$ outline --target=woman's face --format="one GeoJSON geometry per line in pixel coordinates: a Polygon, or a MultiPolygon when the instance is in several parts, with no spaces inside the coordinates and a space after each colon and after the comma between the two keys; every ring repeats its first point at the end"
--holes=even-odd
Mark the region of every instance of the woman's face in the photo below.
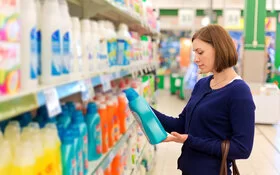
{"type": "Polygon", "coordinates": [[[207,73],[212,72],[216,69],[214,68],[215,56],[215,51],[213,47],[209,44],[199,39],[195,39],[193,42],[193,50],[195,53],[195,58],[194,60],[195,62],[198,66],[200,70],[200,73],[207,73]]]}

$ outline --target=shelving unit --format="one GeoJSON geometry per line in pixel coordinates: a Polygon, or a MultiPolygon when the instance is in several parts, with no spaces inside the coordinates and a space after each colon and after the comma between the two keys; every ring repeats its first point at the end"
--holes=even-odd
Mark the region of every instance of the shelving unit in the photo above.
{"type": "Polygon", "coordinates": [[[139,155],[138,155],[135,166],[132,170],[130,175],[136,175],[138,167],[139,167],[141,162],[140,161],[142,160],[144,151],[148,145],[149,144],[147,140],[144,144],[143,149],[142,147],[139,155]]]}
{"type": "Polygon", "coordinates": [[[115,145],[115,146],[108,151],[107,154],[103,155],[99,160],[91,162],[89,162],[89,167],[90,167],[88,175],[94,175],[100,168],[105,169],[107,168],[117,153],[127,140],[129,138],[129,134],[132,129],[137,125],[137,122],[135,120],[129,127],[125,134],[123,135],[115,145]]]}
{"type": "Polygon", "coordinates": [[[40,86],[35,89],[31,89],[27,91],[22,91],[16,94],[0,97],[0,121],[13,117],[20,114],[37,108],[41,106],[46,104],[46,100],[44,94],[44,90],[51,88],[55,88],[57,92],[59,100],[72,95],[76,93],[81,92],[81,83],[83,80],[90,79],[93,87],[102,84],[102,77],[105,75],[110,77],[110,81],[129,75],[140,70],[154,69],[158,66],[157,62],[153,62],[149,64],[145,64],[137,65],[137,69],[133,65],[120,69],[114,69],[106,71],[112,73],[106,73],[104,72],[93,75],[89,77],[82,77],[78,79],[73,81],[63,82],[59,84],[52,85],[46,86],[40,86]]]}
{"type": "Polygon", "coordinates": [[[114,1],[108,0],[67,0],[68,2],[69,7],[71,16],[76,16],[85,18],[102,19],[106,19],[111,21],[115,23],[116,24],[124,23],[128,25],[131,31],[136,31],[142,35],[159,36],[159,32],[158,32],[154,29],[151,28],[142,18],[138,13],[128,9],[129,8],[123,7],[114,1]]]}

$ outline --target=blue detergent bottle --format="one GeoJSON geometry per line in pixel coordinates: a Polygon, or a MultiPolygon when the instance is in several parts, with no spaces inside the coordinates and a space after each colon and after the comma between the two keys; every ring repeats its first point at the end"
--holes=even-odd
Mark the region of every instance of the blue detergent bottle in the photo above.
{"type": "Polygon", "coordinates": [[[161,142],[167,138],[167,134],[160,122],[144,98],[140,96],[139,95],[134,89],[130,88],[126,90],[124,90],[124,91],[129,102],[129,106],[135,118],[141,127],[144,133],[151,144],[157,144],[161,142]]]}
{"type": "Polygon", "coordinates": [[[62,163],[63,175],[72,175],[77,174],[75,171],[75,167],[76,161],[74,145],[74,137],[71,130],[62,130],[60,136],[61,134],[61,138],[60,138],[62,143],[61,146],[61,159],[62,163]]]}
{"type": "Polygon", "coordinates": [[[74,170],[75,174],[79,175],[83,175],[84,170],[83,169],[83,157],[82,142],[82,138],[79,129],[79,125],[75,124],[71,124],[69,127],[69,128],[72,133],[74,140],[74,150],[76,163],[75,164],[74,170]]]}
{"type": "Polygon", "coordinates": [[[68,128],[69,124],[70,126],[71,121],[71,117],[69,113],[68,107],[66,105],[62,105],[62,113],[58,115],[58,116],[57,120],[58,124],[62,124],[64,128],[68,128]]]}
{"type": "Polygon", "coordinates": [[[69,114],[72,118],[74,112],[76,111],[75,103],[73,102],[66,102],[66,106],[68,107],[69,114]]]}
{"type": "Polygon", "coordinates": [[[74,125],[78,125],[81,137],[82,143],[83,160],[83,174],[86,175],[87,175],[88,169],[88,132],[87,125],[86,125],[84,117],[81,111],[77,110],[76,110],[73,115],[72,122],[74,125]]]}
{"type": "Polygon", "coordinates": [[[98,113],[97,105],[95,103],[91,102],[89,103],[88,104],[87,111],[86,120],[88,131],[88,157],[89,161],[93,161],[99,159],[102,155],[102,148],[101,129],[101,123],[100,116],[98,113]]]}

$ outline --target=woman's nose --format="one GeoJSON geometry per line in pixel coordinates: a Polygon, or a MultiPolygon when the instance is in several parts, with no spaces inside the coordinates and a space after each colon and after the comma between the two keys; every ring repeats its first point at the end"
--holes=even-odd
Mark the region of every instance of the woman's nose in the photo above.
{"type": "Polygon", "coordinates": [[[200,60],[198,56],[195,56],[194,62],[198,63],[200,60]]]}

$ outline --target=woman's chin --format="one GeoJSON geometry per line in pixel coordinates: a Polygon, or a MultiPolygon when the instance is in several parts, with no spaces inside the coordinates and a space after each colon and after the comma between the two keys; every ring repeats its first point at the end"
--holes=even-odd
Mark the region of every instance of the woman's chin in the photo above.
{"type": "Polygon", "coordinates": [[[200,69],[199,72],[199,74],[208,74],[210,71],[204,69],[200,69]]]}

